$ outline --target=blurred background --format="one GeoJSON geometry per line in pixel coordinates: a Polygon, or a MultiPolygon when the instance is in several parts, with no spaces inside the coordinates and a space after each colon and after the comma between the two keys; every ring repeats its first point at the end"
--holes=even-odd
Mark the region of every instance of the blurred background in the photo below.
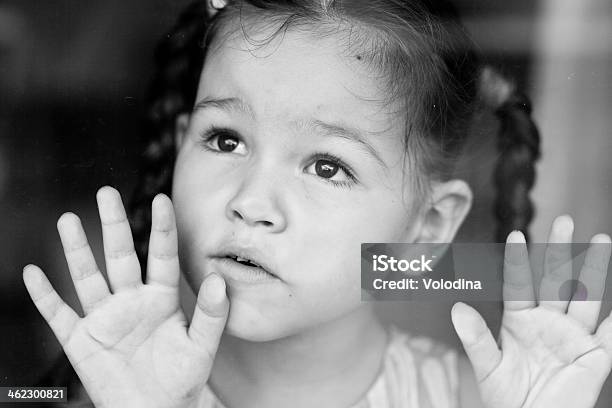
{"type": "MultiPolygon", "coordinates": [[[[114,185],[128,200],[138,174],[137,161],[140,154],[139,135],[145,90],[152,73],[152,55],[155,43],[171,26],[186,0],[90,0],[86,2],[71,0],[0,0],[0,212],[3,216],[0,249],[0,386],[37,384],[61,351],[57,342],[33,306],[21,281],[21,268],[30,262],[41,266],[67,302],[78,309],[54,223],[62,212],[72,211],[81,216],[96,258],[102,259],[101,233],[95,203],[95,191],[104,184],[114,185]]],[[[612,217],[610,213],[612,162],[612,3],[608,0],[517,0],[510,2],[483,0],[455,0],[467,26],[485,57],[520,86],[534,101],[534,116],[542,133],[543,155],[533,196],[537,214],[531,229],[532,242],[544,242],[553,217],[567,212],[575,218],[577,242],[587,242],[595,232],[612,233],[612,217]]],[[[485,119],[471,148],[479,156],[470,176],[477,198],[472,211],[458,238],[463,241],[491,242],[493,234],[491,169],[495,161],[495,123],[485,119]]],[[[436,337],[455,347],[460,347],[450,325],[449,304],[388,303],[380,306],[382,317],[408,330],[436,337]]],[[[499,324],[499,304],[477,305],[495,332],[499,324]]],[[[607,381],[598,406],[607,408],[612,400],[612,381],[607,381]]],[[[603,311],[607,314],[612,306],[607,303],[603,311]]]]}

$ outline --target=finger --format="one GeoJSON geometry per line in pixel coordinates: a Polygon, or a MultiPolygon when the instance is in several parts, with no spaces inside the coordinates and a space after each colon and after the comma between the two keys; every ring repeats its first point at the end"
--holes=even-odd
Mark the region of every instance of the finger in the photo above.
{"type": "Polygon", "coordinates": [[[212,359],[215,356],[220,338],[226,323],[229,310],[229,301],[226,295],[226,289],[224,280],[217,273],[210,273],[204,280],[198,293],[197,302],[191,324],[188,333],[190,338],[204,350],[212,359]]]}
{"type": "Polygon", "coordinates": [[[177,232],[173,207],[170,199],[166,195],[160,194],[154,198],[152,205],[152,222],[148,256],[147,271],[147,283],[152,284],[159,284],[178,289],[180,274],[178,255],[177,232]]]}
{"type": "Polygon", "coordinates": [[[477,311],[471,307],[463,303],[459,302],[454,305],[451,311],[451,318],[456,331],[471,362],[474,369],[475,376],[479,382],[488,376],[499,364],[502,358],[502,354],[498,347],[495,340],[485,322],[477,311]]]}
{"type": "Polygon", "coordinates": [[[119,291],[137,286],[142,284],[140,265],[135,250],[131,231],[120,195],[114,188],[106,186],[97,191],[97,199],[102,226],[106,266],[110,284],[113,291],[119,291]]]}
{"type": "Polygon", "coordinates": [[[43,317],[49,325],[62,346],[66,343],[73,329],[79,318],[75,311],[64,302],[53,288],[42,270],[36,266],[32,265],[27,265],[23,271],[23,279],[26,287],[35,305],[43,317]]]}
{"type": "Polygon", "coordinates": [[[96,263],[80,220],[75,214],[69,213],[65,213],[58,220],[57,227],[70,273],[81,305],[85,314],[90,313],[98,303],[107,297],[110,293],[108,286],[96,263]]]}
{"type": "Polygon", "coordinates": [[[219,10],[225,7],[226,3],[226,0],[207,0],[207,8],[206,6],[208,16],[211,17],[218,13],[219,10]]]}
{"type": "Polygon", "coordinates": [[[545,253],[545,259],[544,274],[541,281],[539,293],[539,305],[545,307],[565,313],[571,296],[571,292],[572,268],[572,259],[571,246],[574,228],[572,217],[565,215],[556,218],[553,223],[549,237],[545,253]]]}
{"type": "Polygon", "coordinates": [[[535,307],[535,299],[533,287],[533,282],[526,243],[524,235],[519,231],[513,231],[508,236],[505,247],[503,281],[503,288],[504,310],[521,310],[535,307]]]}
{"type": "Polygon", "coordinates": [[[608,266],[611,252],[611,241],[609,236],[604,234],[598,234],[591,239],[591,244],[588,248],[584,263],[579,276],[579,286],[570,303],[568,311],[568,315],[580,322],[589,332],[593,332],[596,327],[601,307],[601,301],[604,292],[608,266]],[[579,293],[582,291],[586,293],[579,293]]]}

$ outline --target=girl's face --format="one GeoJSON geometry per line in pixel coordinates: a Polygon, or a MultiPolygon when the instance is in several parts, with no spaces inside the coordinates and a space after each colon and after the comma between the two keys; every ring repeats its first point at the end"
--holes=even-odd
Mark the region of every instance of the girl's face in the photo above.
{"type": "Polygon", "coordinates": [[[173,181],[173,199],[176,210],[182,268],[196,292],[205,275],[216,271],[226,279],[231,305],[226,331],[244,339],[263,341],[295,334],[317,324],[333,320],[353,311],[361,305],[360,272],[360,243],[365,242],[409,242],[414,239],[413,205],[415,201],[407,182],[412,175],[404,176],[403,120],[379,103],[385,98],[376,80],[369,76],[357,56],[346,56],[344,48],[329,40],[315,39],[290,31],[262,49],[248,51],[249,45],[241,35],[226,39],[208,58],[201,76],[195,107],[186,129],[179,132],[179,149],[173,181]],[[244,266],[230,257],[240,255],[266,268],[269,274],[256,267],[244,266]]]}

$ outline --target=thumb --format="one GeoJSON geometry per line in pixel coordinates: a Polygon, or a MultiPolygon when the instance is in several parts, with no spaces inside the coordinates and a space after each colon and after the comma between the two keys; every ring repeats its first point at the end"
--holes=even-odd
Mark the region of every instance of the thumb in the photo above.
{"type": "Polygon", "coordinates": [[[200,287],[193,317],[188,332],[190,338],[210,355],[214,357],[217,351],[218,344],[226,323],[229,310],[229,301],[226,295],[226,288],[225,283],[222,277],[215,273],[212,273],[205,277],[200,287]]]}
{"type": "Polygon", "coordinates": [[[490,374],[498,365],[502,358],[502,354],[484,320],[476,310],[466,304],[459,302],[454,305],[451,311],[451,317],[454,327],[473,366],[476,379],[480,382],[490,374]]]}

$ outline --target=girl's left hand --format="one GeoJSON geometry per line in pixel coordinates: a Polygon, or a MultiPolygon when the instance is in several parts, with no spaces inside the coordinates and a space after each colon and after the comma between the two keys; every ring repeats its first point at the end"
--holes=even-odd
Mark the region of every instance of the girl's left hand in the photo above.
{"type": "Polygon", "coordinates": [[[560,216],[553,223],[545,256],[545,271],[539,289],[539,302],[536,306],[532,278],[524,236],[516,230],[508,236],[505,253],[503,295],[504,309],[500,334],[500,348],[479,313],[463,303],[455,304],[452,311],[452,321],[473,367],[484,405],[490,408],[592,408],[596,403],[602,387],[612,367],[612,313],[597,327],[611,249],[610,237],[602,233],[592,238],[579,278],[589,293],[589,301],[564,301],[554,300],[565,282],[572,279],[572,261],[571,246],[573,231],[573,222],[569,216],[560,216]]]}

